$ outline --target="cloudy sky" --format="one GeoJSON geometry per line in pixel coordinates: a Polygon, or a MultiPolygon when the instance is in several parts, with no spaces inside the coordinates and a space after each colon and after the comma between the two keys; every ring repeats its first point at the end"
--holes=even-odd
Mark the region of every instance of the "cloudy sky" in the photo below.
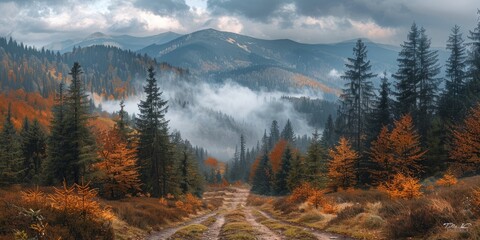
{"type": "Polygon", "coordinates": [[[136,36],[147,36],[169,31],[184,33],[210,28],[238,33],[266,39],[287,38],[306,43],[327,43],[364,37],[381,43],[398,44],[406,38],[406,33],[414,20],[418,25],[425,27],[435,46],[443,46],[454,23],[460,25],[465,33],[474,28],[477,20],[476,9],[480,7],[479,0],[303,0],[101,0],[97,1],[91,0],[72,1],[68,0],[0,0],[0,36],[12,36],[19,40],[39,47],[54,41],[75,38],[81,38],[98,31],[113,35],[128,34],[136,36]]]}

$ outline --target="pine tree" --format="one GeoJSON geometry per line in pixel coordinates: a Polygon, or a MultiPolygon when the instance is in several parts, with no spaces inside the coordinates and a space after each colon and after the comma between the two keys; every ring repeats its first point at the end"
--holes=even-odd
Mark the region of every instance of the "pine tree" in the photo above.
{"type": "Polygon", "coordinates": [[[98,154],[102,161],[94,165],[102,172],[101,181],[102,191],[105,196],[112,199],[125,197],[124,196],[129,193],[134,193],[141,190],[140,188],[141,184],[139,179],[139,175],[136,156],[136,150],[128,147],[126,140],[122,138],[120,130],[115,127],[107,132],[103,132],[100,137],[100,144],[98,154]]]}
{"type": "Polygon", "coordinates": [[[353,187],[357,184],[357,175],[355,165],[359,158],[359,154],[354,150],[352,148],[349,142],[346,138],[342,137],[339,141],[339,144],[329,151],[329,155],[331,159],[328,168],[328,176],[330,179],[330,186],[335,189],[341,188],[345,189],[353,187]]]}
{"type": "Polygon", "coordinates": [[[130,134],[131,134],[133,130],[129,127],[127,122],[128,114],[125,110],[124,108],[125,108],[124,100],[121,100],[120,103],[120,110],[118,113],[118,118],[116,121],[116,127],[119,131],[124,139],[129,140],[130,138],[130,134]]]}
{"type": "Polygon", "coordinates": [[[295,135],[293,129],[293,128],[289,119],[288,119],[286,124],[281,133],[281,138],[282,138],[288,142],[292,144],[296,143],[295,142],[295,135]]]}
{"type": "Polygon", "coordinates": [[[251,191],[254,193],[258,194],[267,195],[271,194],[272,190],[272,182],[271,182],[273,175],[271,167],[269,158],[267,152],[265,151],[255,171],[253,178],[251,191]]]}
{"type": "Polygon", "coordinates": [[[290,193],[290,191],[288,187],[288,184],[287,179],[290,173],[291,168],[292,154],[290,149],[291,148],[287,146],[283,155],[280,169],[275,176],[275,178],[274,191],[276,195],[286,195],[290,193]]]}
{"type": "Polygon", "coordinates": [[[404,114],[411,114],[415,112],[417,108],[416,104],[418,95],[417,88],[417,84],[419,77],[419,71],[418,63],[419,61],[418,52],[420,33],[416,24],[414,22],[407,36],[407,40],[401,45],[402,49],[397,60],[398,64],[398,71],[392,76],[398,81],[395,86],[397,91],[395,93],[397,99],[396,104],[396,115],[400,116],[404,114]]]}
{"type": "Polygon", "coordinates": [[[472,108],[476,106],[480,99],[480,10],[478,10],[477,13],[479,16],[478,20],[477,25],[473,31],[469,31],[468,39],[471,41],[468,44],[470,48],[467,60],[468,70],[468,80],[466,84],[466,91],[468,100],[467,103],[467,109],[472,108]]]}
{"type": "Polygon", "coordinates": [[[438,64],[438,51],[430,49],[431,41],[426,34],[426,29],[421,28],[418,48],[419,72],[419,79],[417,84],[418,100],[417,98],[418,107],[417,112],[414,112],[415,116],[414,119],[420,136],[425,137],[431,125],[436,108],[436,104],[438,96],[438,85],[440,84],[440,80],[437,76],[440,72],[440,67],[438,64]]]}
{"type": "Polygon", "coordinates": [[[319,140],[319,135],[316,129],[312,135],[312,139],[308,148],[307,153],[305,160],[305,179],[310,182],[312,186],[320,188],[326,187],[327,183],[327,174],[328,170],[327,155],[326,151],[319,140]]]}
{"type": "Polygon", "coordinates": [[[146,95],[146,99],[141,101],[138,106],[140,112],[136,119],[136,126],[138,133],[138,163],[140,167],[141,178],[145,190],[152,193],[153,196],[165,196],[172,191],[170,184],[174,184],[169,180],[174,174],[174,169],[173,159],[171,155],[171,148],[168,135],[168,121],[165,120],[165,115],[167,111],[167,102],[161,98],[162,93],[158,87],[155,77],[155,72],[153,67],[149,67],[148,72],[147,83],[144,87],[144,91],[146,95]]]}
{"type": "Polygon", "coordinates": [[[322,146],[327,149],[335,145],[338,141],[335,129],[335,126],[331,114],[328,115],[327,121],[325,125],[321,139],[322,146]]]}
{"type": "Polygon", "coordinates": [[[273,120],[270,129],[269,146],[269,147],[271,150],[280,139],[280,134],[278,124],[279,123],[275,120],[273,120]]]}
{"type": "Polygon", "coordinates": [[[26,120],[21,134],[22,144],[22,149],[24,160],[24,167],[25,171],[24,176],[24,181],[34,181],[38,183],[39,178],[42,171],[42,164],[46,156],[46,135],[37,119],[34,119],[32,124],[28,124],[28,120],[26,120]]]}
{"type": "Polygon", "coordinates": [[[95,151],[95,141],[90,131],[88,123],[91,118],[88,96],[85,91],[84,81],[82,80],[81,75],[83,72],[79,63],[75,62],[69,74],[72,78],[72,80],[65,98],[65,113],[64,118],[65,130],[67,134],[64,139],[65,143],[65,152],[64,161],[66,162],[68,174],[66,176],[67,182],[72,181],[78,184],[82,177],[88,177],[92,170],[90,166],[97,161],[95,151]]]}
{"type": "Polygon", "coordinates": [[[65,113],[66,109],[65,102],[64,83],[63,82],[59,84],[55,99],[55,104],[52,108],[52,113],[53,117],[50,124],[50,135],[47,141],[47,159],[43,165],[45,182],[48,184],[58,183],[67,178],[67,163],[62,156],[66,156],[65,140],[66,136],[65,121],[65,113]]]}
{"type": "Polygon", "coordinates": [[[450,51],[450,55],[446,63],[446,85],[439,104],[439,113],[443,120],[445,121],[454,123],[460,120],[465,114],[465,100],[464,87],[466,75],[466,50],[464,44],[464,40],[459,26],[455,25],[452,29],[452,32],[449,37],[446,48],[450,51]]]}
{"type": "Polygon", "coordinates": [[[369,135],[367,142],[373,140],[378,134],[384,126],[389,126],[392,122],[391,100],[389,94],[390,96],[390,90],[388,80],[385,72],[384,71],[381,81],[380,89],[379,93],[379,97],[377,98],[375,106],[369,119],[369,135]]]}
{"type": "Polygon", "coordinates": [[[0,185],[7,185],[20,182],[22,180],[24,180],[20,178],[24,175],[24,170],[22,154],[21,147],[18,136],[12,121],[11,105],[9,102],[7,114],[4,121],[2,130],[0,134],[0,185]]]}
{"type": "Polygon", "coordinates": [[[248,176],[247,171],[248,165],[247,167],[246,156],[246,152],[245,139],[243,134],[241,134],[240,139],[240,153],[239,157],[240,173],[241,178],[243,181],[247,181],[248,176]]]}
{"type": "MultiPolygon", "coordinates": [[[[192,147],[188,140],[183,140],[179,132],[175,132],[171,143],[175,146],[175,158],[178,163],[178,168],[177,172],[180,191],[180,193],[184,195],[190,193],[200,196],[203,191],[204,179],[201,174],[198,165],[197,161],[195,161],[193,154],[192,147]]],[[[217,161],[215,166],[219,166],[217,161]]],[[[212,168],[214,172],[215,171],[213,166],[212,168]]],[[[217,178],[219,176],[214,176],[217,178]]]]}
{"type": "Polygon", "coordinates": [[[363,42],[359,39],[353,49],[353,58],[348,58],[348,63],[344,64],[347,69],[341,79],[347,80],[341,96],[342,106],[343,108],[339,117],[344,119],[347,127],[342,135],[348,137],[354,148],[358,151],[363,151],[362,139],[364,139],[367,132],[367,125],[366,123],[368,114],[371,112],[374,93],[373,92],[373,86],[370,79],[377,76],[371,72],[371,67],[370,62],[367,58],[367,52],[366,47],[363,42]]]}

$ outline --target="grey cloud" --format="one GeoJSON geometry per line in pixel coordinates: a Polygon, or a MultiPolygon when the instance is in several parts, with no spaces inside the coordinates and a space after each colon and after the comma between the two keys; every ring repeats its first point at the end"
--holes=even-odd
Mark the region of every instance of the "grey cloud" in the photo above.
{"type": "Polygon", "coordinates": [[[207,5],[210,10],[215,14],[231,14],[231,13],[245,16],[245,17],[261,21],[266,22],[271,19],[272,16],[277,16],[279,15],[278,11],[285,3],[290,1],[274,0],[264,0],[260,1],[256,0],[208,0],[207,5]]]}
{"type": "Polygon", "coordinates": [[[157,14],[166,15],[173,15],[177,13],[182,13],[186,12],[190,9],[188,5],[186,4],[185,0],[138,0],[134,2],[134,6],[135,6],[142,9],[150,11],[157,14]]]}

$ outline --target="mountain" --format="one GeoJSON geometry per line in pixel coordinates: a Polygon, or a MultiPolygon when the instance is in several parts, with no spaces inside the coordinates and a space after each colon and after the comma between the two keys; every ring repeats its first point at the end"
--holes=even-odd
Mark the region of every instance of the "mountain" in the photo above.
{"type": "MultiPolygon", "coordinates": [[[[142,54],[147,54],[155,58],[160,62],[167,62],[173,65],[188,69],[193,73],[201,75],[221,81],[225,79],[231,79],[249,87],[284,90],[301,86],[314,86],[328,92],[334,92],[343,87],[343,82],[338,78],[344,68],[347,57],[351,57],[356,40],[347,41],[331,44],[305,44],[286,39],[274,40],[265,40],[228,32],[224,32],[211,29],[207,29],[188,34],[163,44],[154,44],[137,51],[142,54]]],[[[363,38],[368,50],[368,58],[371,62],[373,72],[380,73],[386,71],[391,73],[396,70],[399,47],[375,43],[363,38]]],[[[440,63],[444,63],[447,57],[445,51],[440,51],[440,63]]]]}
{"type": "Polygon", "coordinates": [[[68,52],[73,50],[74,46],[86,47],[96,45],[114,46],[123,49],[135,51],[143,48],[150,45],[155,44],[163,44],[179,37],[183,35],[172,32],[167,32],[156,35],[144,37],[136,37],[128,35],[107,35],[100,32],[96,32],[82,39],[70,39],[49,44],[43,47],[46,49],[57,51],[60,51],[61,53],[68,52]]]}

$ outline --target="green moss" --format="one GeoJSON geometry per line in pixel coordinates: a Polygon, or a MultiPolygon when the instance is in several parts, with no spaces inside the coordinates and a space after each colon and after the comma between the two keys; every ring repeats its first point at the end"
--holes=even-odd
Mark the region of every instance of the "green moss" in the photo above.
{"type": "Polygon", "coordinates": [[[188,239],[195,240],[199,239],[198,240],[202,239],[202,236],[204,232],[208,229],[207,227],[201,224],[193,224],[187,226],[180,229],[173,235],[168,239],[170,239],[175,240],[188,239]]]}

